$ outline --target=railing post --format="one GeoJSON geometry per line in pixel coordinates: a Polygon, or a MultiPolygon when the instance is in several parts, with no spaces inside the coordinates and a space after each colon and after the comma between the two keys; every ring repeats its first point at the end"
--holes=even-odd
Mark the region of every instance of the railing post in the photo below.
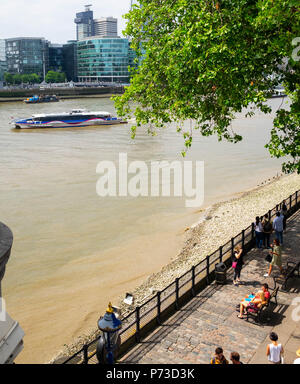
{"type": "Polygon", "coordinates": [[[245,239],[245,231],[243,228],[242,233],[242,249],[244,249],[245,239]]]}
{"type": "Polygon", "coordinates": [[[276,212],[278,212],[278,207],[279,207],[277,203],[276,208],[276,212]]]}
{"type": "Polygon", "coordinates": [[[290,211],[292,207],[292,196],[291,194],[289,198],[290,200],[290,211]]]}
{"type": "Polygon", "coordinates": [[[192,270],[191,268],[192,274],[192,295],[194,296],[196,295],[195,290],[195,266],[192,266],[192,270]]]}
{"type": "Polygon", "coordinates": [[[207,256],[206,259],[206,278],[208,286],[210,282],[209,279],[209,266],[210,268],[209,261],[209,256],[207,256]]]}
{"type": "Polygon", "coordinates": [[[83,364],[88,364],[88,345],[84,345],[83,348],[83,364]]]}
{"type": "Polygon", "coordinates": [[[220,262],[222,262],[223,256],[223,248],[221,245],[219,248],[219,258],[220,262]]]}
{"type": "Polygon", "coordinates": [[[296,206],[298,203],[298,191],[296,191],[295,202],[296,206]]]}
{"type": "Polygon", "coordinates": [[[136,332],[135,337],[137,342],[140,342],[140,308],[138,305],[136,308],[136,332]]]}
{"type": "Polygon", "coordinates": [[[161,323],[160,314],[161,316],[161,291],[158,291],[157,294],[157,322],[159,326],[161,323]]]}
{"type": "Polygon", "coordinates": [[[233,258],[234,250],[234,238],[231,238],[231,254],[233,258]]]}
{"type": "Polygon", "coordinates": [[[179,278],[176,278],[175,283],[176,284],[175,288],[175,292],[176,296],[175,304],[177,311],[179,308],[179,278]]]}
{"type": "Polygon", "coordinates": [[[255,232],[254,227],[254,223],[252,223],[251,226],[251,239],[254,240],[254,236],[255,232]]]}
{"type": "Polygon", "coordinates": [[[271,219],[271,214],[272,216],[271,211],[270,209],[268,213],[269,219],[270,221],[271,219]]]}

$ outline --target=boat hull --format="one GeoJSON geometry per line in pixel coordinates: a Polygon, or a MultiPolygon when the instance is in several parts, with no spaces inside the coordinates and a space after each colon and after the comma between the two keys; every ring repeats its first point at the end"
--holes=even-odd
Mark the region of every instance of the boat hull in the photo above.
{"type": "Polygon", "coordinates": [[[15,122],[15,128],[20,129],[34,129],[57,128],[74,128],[94,126],[103,126],[121,124],[128,123],[121,119],[115,118],[109,120],[97,119],[93,119],[85,121],[77,122],[56,121],[46,122],[15,122]]]}

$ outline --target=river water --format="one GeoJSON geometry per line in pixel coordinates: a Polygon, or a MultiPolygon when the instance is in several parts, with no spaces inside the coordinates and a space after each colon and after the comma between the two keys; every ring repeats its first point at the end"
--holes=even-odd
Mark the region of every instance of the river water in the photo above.
{"type": "MultiPolygon", "coordinates": [[[[264,145],[269,139],[273,116],[258,113],[249,120],[239,114],[232,127],[245,138],[240,144],[219,143],[215,138],[202,138],[195,130],[192,149],[188,152],[186,160],[200,160],[205,162],[205,198],[203,207],[195,208],[185,208],[185,197],[99,197],[96,192],[96,184],[99,177],[96,172],[98,161],[111,160],[117,165],[120,152],[127,153],[128,161],[141,160],[148,164],[153,160],[183,160],[180,153],[184,146],[181,134],[176,132],[176,125],[170,125],[155,136],[148,136],[146,128],[139,129],[135,141],[130,138],[130,124],[106,127],[36,130],[15,130],[8,124],[11,118],[28,117],[35,113],[53,113],[79,108],[114,112],[113,102],[107,98],[86,98],[39,105],[28,105],[18,102],[0,103],[0,213],[0,220],[8,225],[14,233],[14,243],[3,284],[3,293],[9,313],[19,321],[25,332],[25,348],[18,358],[17,362],[45,362],[66,343],[95,326],[98,318],[103,312],[109,300],[116,302],[118,296],[128,292],[176,256],[183,243],[185,227],[199,220],[201,209],[232,196],[238,192],[254,187],[265,179],[271,178],[281,170],[279,159],[271,159],[264,145]]],[[[275,111],[281,103],[282,99],[274,99],[269,102],[275,111]]],[[[193,126],[193,122],[186,122],[186,130],[193,126]]]]}

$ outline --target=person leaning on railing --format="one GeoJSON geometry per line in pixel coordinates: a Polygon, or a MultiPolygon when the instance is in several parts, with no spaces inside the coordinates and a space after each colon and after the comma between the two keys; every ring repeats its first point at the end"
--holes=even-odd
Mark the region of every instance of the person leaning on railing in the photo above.
{"type": "Polygon", "coordinates": [[[258,309],[263,305],[267,303],[270,297],[270,294],[268,290],[269,288],[267,283],[266,283],[260,288],[262,289],[255,294],[253,293],[249,295],[242,300],[240,304],[240,312],[238,316],[238,318],[244,319],[243,315],[245,314],[246,309],[248,306],[253,309],[258,309]]]}
{"type": "Polygon", "coordinates": [[[273,228],[271,220],[269,219],[269,215],[267,214],[266,213],[262,221],[263,231],[263,246],[269,249],[271,248],[270,239],[271,233],[272,235],[273,228]]]}

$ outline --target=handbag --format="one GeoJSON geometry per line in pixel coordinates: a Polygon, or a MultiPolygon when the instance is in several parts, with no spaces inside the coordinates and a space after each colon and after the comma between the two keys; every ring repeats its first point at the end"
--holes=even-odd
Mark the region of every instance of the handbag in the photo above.
{"type": "Polygon", "coordinates": [[[271,263],[273,258],[270,254],[268,254],[265,259],[268,263],[271,263]]]}
{"type": "Polygon", "coordinates": [[[232,268],[234,268],[235,269],[237,265],[237,262],[235,261],[233,262],[232,263],[232,268]]]}

